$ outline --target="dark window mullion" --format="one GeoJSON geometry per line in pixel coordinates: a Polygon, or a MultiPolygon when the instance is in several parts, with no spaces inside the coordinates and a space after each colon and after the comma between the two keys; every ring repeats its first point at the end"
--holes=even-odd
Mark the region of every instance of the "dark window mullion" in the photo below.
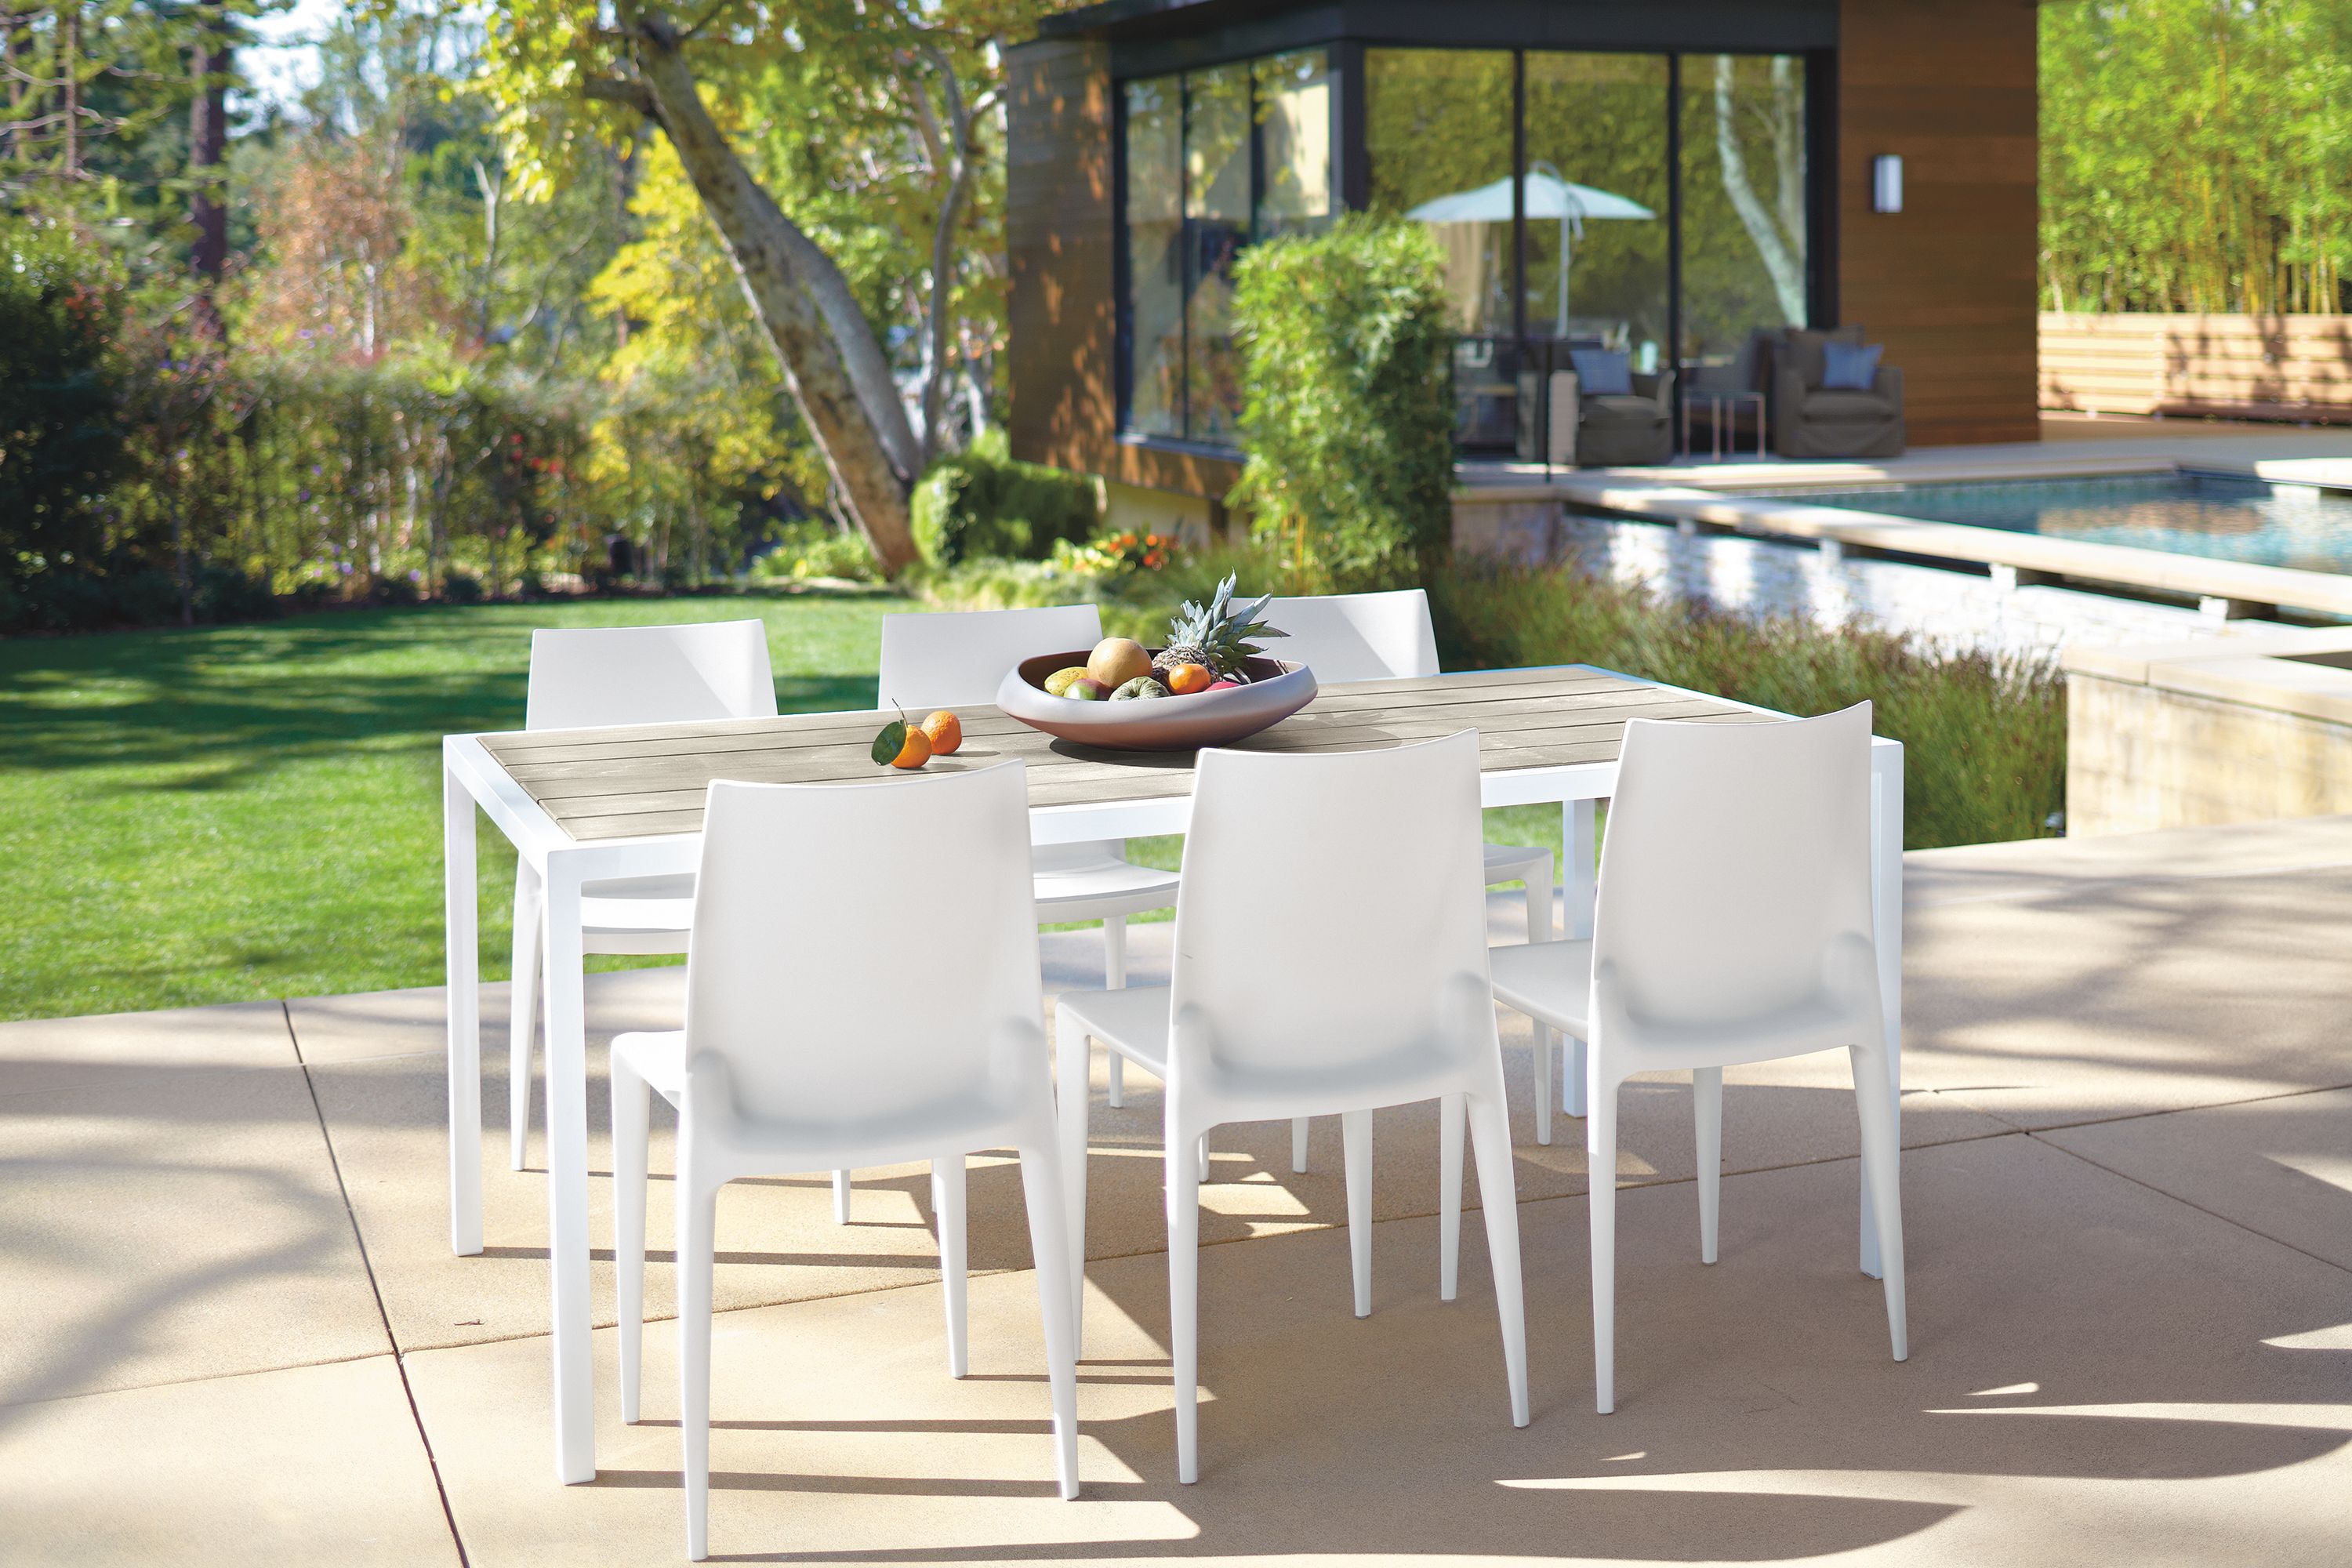
{"type": "Polygon", "coordinates": [[[1191,397],[1192,375],[1191,321],[1197,242],[1190,202],[1190,74],[1186,73],[1178,78],[1178,178],[1180,266],[1179,334],[1180,340],[1178,428],[1188,440],[1192,435],[1191,397]]]}
{"type": "Polygon", "coordinates": [[[1682,307],[1683,208],[1681,54],[1667,55],[1666,109],[1666,149],[1668,206],[1668,279],[1666,369],[1673,374],[1674,421],[1670,428],[1680,429],[1680,408],[1686,395],[1682,370],[1682,307]]]}

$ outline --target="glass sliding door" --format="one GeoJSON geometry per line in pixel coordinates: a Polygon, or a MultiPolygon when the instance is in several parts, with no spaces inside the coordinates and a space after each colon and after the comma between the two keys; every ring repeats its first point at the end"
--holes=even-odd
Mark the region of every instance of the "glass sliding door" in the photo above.
{"type": "Polygon", "coordinates": [[[1125,278],[1118,316],[1124,356],[1125,428],[1134,434],[1181,438],[1220,447],[1236,444],[1242,395],[1239,356],[1233,341],[1232,301],[1235,264],[1250,242],[1275,234],[1315,232],[1329,225],[1335,213],[1336,99],[1326,52],[1318,48],[1121,83],[1122,264],[1125,278]]]}
{"type": "Polygon", "coordinates": [[[1628,353],[1638,371],[1659,370],[1670,339],[1669,217],[1667,59],[1663,55],[1528,53],[1525,68],[1527,210],[1523,319],[1528,339],[1598,343],[1628,353]]]}
{"type": "Polygon", "coordinates": [[[1142,434],[1173,437],[1183,435],[1185,258],[1183,239],[1182,100],[1181,77],[1171,76],[1125,84],[1125,261],[1128,289],[1126,322],[1129,354],[1129,427],[1142,434]]]}
{"type": "Polygon", "coordinates": [[[1795,56],[1685,55],[1680,58],[1682,294],[1680,319],[1683,357],[1696,368],[1731,366],[1756,333],[1808,324],[1809,199],[1804,61],[1795,56]]]}
{"type": "Polygon", "coordinates": [[[1514,56],[1507,50],[1370,49],[1366,51],[1366,140],[1371,209],[1428,224],[1443,256],[1445,287],[1458,333],[1454,364],[1457,441],[1466,447],[1510,446],[1517,436],[1517,353],[1512,183],[1516,100],[1514,56]]]}

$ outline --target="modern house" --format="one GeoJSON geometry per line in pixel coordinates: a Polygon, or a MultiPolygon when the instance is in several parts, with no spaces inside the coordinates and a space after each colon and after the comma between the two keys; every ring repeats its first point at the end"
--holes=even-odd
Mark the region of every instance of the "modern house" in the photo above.
{"type": "Polygon", "coordinates": [[[1675,369],[1684,386],[1729,364],[1754,330],[1859,323],[1905,373],[1911,440],[1923,445],[2033,439],[2036,428],[2036,11],[2030,0],[1465,0],[1444,6],[1376,0],[1113,0],[1054,18],[1011,54],[1008,239],[1012,263],[1011,436],[1015,455],[1103,477],[1122,516],[1214,526],[1234,478],[1237,380],[1229,315],[1233,261],[1252,242],[1328,225],[1343,209],[1397,213],[1433,226],[1456,316],[1457,440],[1465,456],[1512,453],[1524,371],[1571,341],[1620,348],[1639,370],[1675,369]]]}

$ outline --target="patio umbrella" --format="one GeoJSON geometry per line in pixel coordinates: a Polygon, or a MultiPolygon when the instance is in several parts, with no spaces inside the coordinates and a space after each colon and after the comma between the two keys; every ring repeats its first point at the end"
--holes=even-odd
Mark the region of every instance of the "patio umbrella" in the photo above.
{"type": "MultiPolygon", "coordinates": [[[[1523,178],[1525,215],[1528,220],[1559,221],[1561,226],[1558,285],[1558,330],[1564,330],[1568,310],[1571,239],[1580,237],[1583,222],[1602,220],[1653,221],[1655,212],[1624,196],[1565,180],[1549,164],[1538,162],[1523,178]]],[[[1434,198],[1407,211],[1407,218],[1432,224],[1507,222],[1513,217],[1513,181],[1507,177],[1475,188],[1434,198]]]]}

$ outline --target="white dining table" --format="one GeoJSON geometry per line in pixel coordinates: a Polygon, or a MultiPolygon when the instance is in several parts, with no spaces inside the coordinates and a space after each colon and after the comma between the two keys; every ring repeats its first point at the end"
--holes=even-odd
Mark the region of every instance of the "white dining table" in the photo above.
{"type": "MultiPolygon", "coordinates": [[[[697,724],[448,735],[443,742],[451,1247],[461,1256],[483,1251],[477,812],[508,839],[543,889],[546,1149],[555,1466],[562,1483],[583,1483],[595,1477],[588,1220],[587,1100],[581,902],[584,885],[606,879],[694,872],[700,858],[700,803],[709,781],[841,782],[885,777],[866,753],[874,733],[891,713],[814,713],[697,724]]],[[[1624,720],[1634,717],[1761,722],[1788,716],[1586,666],[1560,666],[1327,686],[1307,709],[1241,745],[1255,750],[1312,752],[1396,744],[1474,728],[1481,737],[1482,803],[1488,807],[1558,803],[1563,810],[1563,935],[1574,941],[1592,934],[1596,804],[1613,794],[1624,720]]],[[[1103,752],[1053,741],[987,707],[958,709],[967,733],[963,751],[931,765],[952,769],[1020,755],[1029,765],[1033,843],[1043,845],[1185,833],[1190,823],[1191,756],[1103,752]]],[[[1900,1100],[1903,747],[1879,737],[1871,749],[1874,923],[1891,1079],[1889,1092],[1900,1100]]],[[[1867,1187],[1861,1188],[1860,1265],[1878,1273],[1867,1187]]]]}

